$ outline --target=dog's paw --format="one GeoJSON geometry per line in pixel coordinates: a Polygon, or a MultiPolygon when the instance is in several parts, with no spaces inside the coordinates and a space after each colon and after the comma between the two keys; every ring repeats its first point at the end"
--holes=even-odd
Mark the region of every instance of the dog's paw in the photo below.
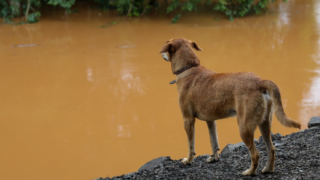
{"type": "Polygon", "coordinates": [[[192,164],[192,160],[187,158],[184,158],[181,162],[186,165],[192,164]]]}
{"type": "Polygon", "coordinates": [[[205,161],[209,163],[211,162],[215,162],[219,161],[219,157],[215,157],[211,156],[205,161]]]}
{"type": "Polygon", "coordinates": [[[255,175],[255,171],[254,173],[251,169],[247,169],[247,170],[242,172],[242,175],[248,176],[251,175],[255,175]]]}
{"type": "Polygon", "coordinates": [[[267,167],[265,167],[262,169],[262,173],[271,173],[275,170],[271,169],[267,169],[267,167]]]}

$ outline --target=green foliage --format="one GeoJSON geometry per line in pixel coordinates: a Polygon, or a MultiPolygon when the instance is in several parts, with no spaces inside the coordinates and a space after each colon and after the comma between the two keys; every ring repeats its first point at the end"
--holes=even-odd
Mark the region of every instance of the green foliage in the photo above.
{"type": "Polygon", "coordinates": [[[175,11],[178,11],[178,14],[174,16],[174,17],[171,21],[172,23],[176,23],[181,17],[182,11],[190,11],[197,10],[197,4],[202,0],[192,0],[184,1],[183,3],[178,0],[172,0],[166,10],[167,10],[167,14],[168,13],[175,11]]]}
{"type": "Polygon", "coordinates": [[[76,0],[49,0],[47,3],[47,4],[56,6],[58,5],[62,7],[62,8],[69,9],[74,5],[76,0]]]}
{"type": "Polygon", "coordinates": [[[25,21],[30,23],[37,22],[39,19],[41,15],[39,11],[36,10],[41,6],[41,1],[39,0],[0,0],[0,18],[3,18],[5,22],[11,23],[10,19],[21,16],[24,16],[25,21]]]}
{"type": "Polygon", "coordinates": [[[28,14],[27,18],[27,22],[32,23],[38,22],[41,15],[41,13],[39,12],[33,12],[35,13],[28,14]]]}
{"type": "Polygon", "coordinates": [[[129,16],[130,17],[136,17],[149,13],[152,7],[153,7],[148,0],[110,0],[109,4],[110,6],[108,7],[116,7],[117,10],[120,14],[129,16]]]}
{"type": "Polygon", "coordinates": [[[177,15],[171,20],[172,23],[176,23],[181,17],[181,13],[177,15]]]}
{"type": "MultiPolygon", "coordinates": [[[[266,11],[270,2],[274,2],[277,0],[166,0],[165,3],[166,12],[173,15],[172,23],[176,23],[181,17],[184,11],[196,11],[199,3],[203,2],[208,5],[213,4],[213,10],[223,12],[232,22],[235,17],[242,17],[250,13],[259,14],[266,11]]],[[[67,12],[71,13],[78,12],[75,10],[71,10],[72,6],[76,3],[76,0],[0,0],[0,18],[3,18],[5,22],[10,22],[11,19],[16,17],[23,16],[25,21],[29,23],[38,22],[41,15],[39,9],[41,6],[41,2],[49,5],[63,7],[67,12]]],[[[130,17],[138,17],[150,13],[152,9],[158,8],[161,1],[159,0],[93,0],[101,9],[105,10],[116,9],[121,14],[130,17]]],[[[286,2],[288,0],[282,0],[286,2]]]]}
{"type": "Polygon", "coordinates": [[[1,1],[0,6],[1,14],[0,12],[0,16],[2,19],[3,17],[5,21],[8,21],[10,16],[11,12],[10,6],[8,5],[6,1],[1,1]]]}
{"type": "Polygon", "coordinates": [[[169,13],[175,10],[180,6],[181,6],[181,2],[178,0],[172,0],[170,4],[169,5],[166,10],[167,10],[167,13],[169,13]]]}
{"type": "MultiPolygon", "coordinates": [[[[224,12],[226,16],[228,16],[231,21],[233,21],[234,17],[242,17],[247,14],[251,12],[255,12],[256,14],[260,14],[261,12],[265,12],[268,8],[268,6],[270,2],[269,0],[219,0],[215,5],[213,10],[218,11],[224,12]]],[[[277,0],[271,0],[271,2],[275,2],[277,0]]],[[[287,0],[282,0],[285,2],[287,2],[287,0]]]]}
{"type": "Polygon", "coordinates": [[[76,0],[49,0],[47,3],[47,4],[55,6],[59,6],[63,8],[65,8],[68,13],[72,13],[71,7],[74,5],[76,0]]]}
{"type": "MultiPolygon", "coordinates": [[[[208,5],[212,4],[210,3],[215,3],[214,6],[213,10],[215,11],[219,11],[223,12],[232,22],[234,19],[234,17],[242,17],[251,12],[255,12],[257,14],[261,14],[259,13],[264,12],[267,10],[270,0],[189,0],[185,1],[179,0],[171,0],[167,8],[167,13],[173,12],[174,11],[178,11],[177,16],[176,14],[172,20],[172,23],[176,23],[179,19],[180,18],[183,11],[190,11],[197,10],[197,6],[199,2],[204,1],[208,5]]],[[[271,0],[271,2],[275,2],[277,0],[271,0]]],[[[282,1],[287,2],[287,0],[282,1]]]]}
{"type": "Polygon", "coordinates": [[[110,9],[112,9],[110,5],[110,0],[94,0],[95,4],[96,2],[102,10],[106,11],[110,9]]]}

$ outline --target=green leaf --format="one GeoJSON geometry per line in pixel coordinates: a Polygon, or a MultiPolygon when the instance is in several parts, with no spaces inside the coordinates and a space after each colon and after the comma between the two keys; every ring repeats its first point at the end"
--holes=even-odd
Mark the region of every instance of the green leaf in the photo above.
{"type": "Polygon", "coordinates": [[[27,18],[27,22],[29,23],[33,23],[38,22],[41,15],[41,13],[39,12],[33,12],[35,13],[28,14],[27,18]]]}
{"type": "Polygon", "coordinates": [[[175,23],[181,18],[181,14],[176,15],[174,18],[173,18],[171,22],[174,23],[175,23]]]}
{"type": "Polygon", "coordinates": [[[217,3],[214,7],[213,11],[214,10],[220,10],[221,9],[221,5],[217,3]]]}
{"type": "Polygon", "coordinates": [[[140,13],[136,12],[133,12],[132,15],[137,17],[140,16],[140,13]]]}
{"type": "Polygon", "coordinates": [[[223,5],[227,5],[227,1],[225,0],[219,0],[219,2],[223,5]]]}

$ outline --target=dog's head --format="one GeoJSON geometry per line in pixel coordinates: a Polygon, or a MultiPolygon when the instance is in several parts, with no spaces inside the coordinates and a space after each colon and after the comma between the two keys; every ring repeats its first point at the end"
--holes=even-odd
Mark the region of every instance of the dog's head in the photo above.
{"type": "Polygon", "coordinates": [[[159,52],[163,55],[162,56],[166,61],[171,62],[172,66],[172,70],[174,74],[180,69],[188,67],[191,67],[196,66],[200,64],[200,62],[195,53],[193,50],[194,49],[198,51],[202,51],[202,50],[195,42],[188,40],[184,38],[173,38],[175,39],[171,39],[168,41],[161,47],[159,52]]]}

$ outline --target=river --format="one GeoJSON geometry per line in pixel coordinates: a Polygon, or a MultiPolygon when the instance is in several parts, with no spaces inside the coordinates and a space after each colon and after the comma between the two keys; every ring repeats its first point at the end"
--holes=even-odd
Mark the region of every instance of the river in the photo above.
{"type": "MultiPolygon", "coordinates": [[[[279,87],[281,92],[285,111],[288,116],[302,123],[303,129],[307,128],[307,123],[312,116],[320,115],[320,0],[291,0],[287,3],[280,2],[272,5],[266,14],[238,18],[231,22],[223,16],[217,14],[196,12],[184,14],[177,24],[171,24],[169,16],[148,16],[130,19],[118,16],[113,13],[90,8],[80,8],[79,13],[69,14],[62,12],[49,13],[43,12],[40,22],[34,24],[14,25],[0,25],[0,142],[0,179],[53,180],[86,180],[101,177],[109,177],[137,171],[140,166],[152,159],[162,156],[170,156],[174,159],[184,158],[187,154],[187,140],[178,103],[177,86],[168,84],[176,77],[171,73],[170,64],[165,61],[158,52],[163,43],[174,37],[183,37],[195,41],[205,51],[197,52],[202,65],[217,72],[227,72],[248,71],[256,73],[263,78],[274,81],[279,87]]],[[[235,117],[217,121],[220,149],[229,143],[237,143],[241,141],[235,117]]],[[[197,121],[195,147],[198,155],[211,153],[209,136],[205,122],[197,121]]],[[[274,118],[272,128],[272,132],[286,135],[298,130],[284,127],[274,118]]],[[[256,131],[255,138],[259,138],[260,132],[256,131]]]]}

